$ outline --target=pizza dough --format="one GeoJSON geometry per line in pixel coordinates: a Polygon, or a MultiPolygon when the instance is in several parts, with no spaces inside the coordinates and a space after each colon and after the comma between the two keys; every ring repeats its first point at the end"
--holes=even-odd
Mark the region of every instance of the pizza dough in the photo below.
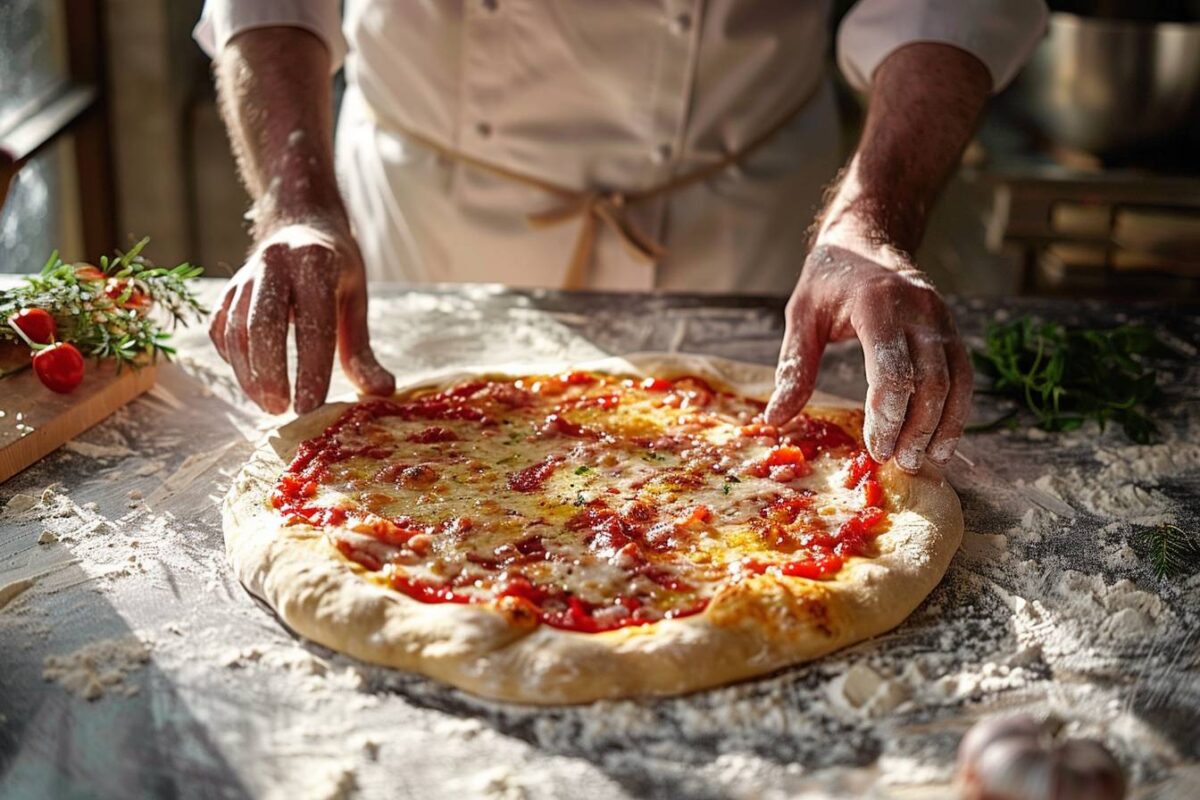
{"type": "MultiPolygon", "coordinates": [[[[302,442],[322,433],[350,404],[333,402],[270,433],[233,484],[224,506],[224,528],[229,557],[242,584],[269,604],[290,628],[315,642],[369,662],[421,673],[484,697],[536,704],[572,704],[607,698],[681,694],[756,676],[817,657],[886,631],[901,623],[941,580],[962,537],[962,518],[957,496],[934,467],[927,465],[913,477],[886,464],[877,476],[888,492],[890,527],[876,538],[877,556],[851,559],[834,577],[818,581],[767,573],[748,576],[722,589],[701,613],[592,634],[538,624],[517,625],[489,604],[425,603],[359,576],[360,568],[342,556],[320,529],[307,525],[289,525],[269,501],[272,489],[302,442]]],[[[772,388],[772,368],[698,356],[647,354],[580,364],[526,364],[445,372],[399,388],[398,394],[420,387],[444,387],[480,374],[553,374],[566,368],[661,377],[700,375],[755,399],[766,400],[772,388]]],[[[809,406],[848,407],[846,401],[817,394],[809,406]]]]}

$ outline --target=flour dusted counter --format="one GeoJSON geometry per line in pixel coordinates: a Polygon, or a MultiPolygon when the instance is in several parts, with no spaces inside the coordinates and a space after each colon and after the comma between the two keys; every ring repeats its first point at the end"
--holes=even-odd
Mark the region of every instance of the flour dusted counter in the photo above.
{"type": "MultiPolygon", "coordinates": [[[[1026,429],[968,437],[948,473],[963,502],[968,534],[946,580],[908,622],[887,636],[765,679],[683,698],[549,710],[487,703],[416,677],[364,666],[293,638],[230,577],[224,559],[218,502],[269,419],[243,399],[200,328],[179,334],[179,363],[161,368],[156,390],[0,489],[0,797],[265,796],[466,797],[785,797],[815,788],[855,796],[874,786],[882,796],[952,796],[948,786],[958,737],[979,716],[1004,709],[1056,714],[1080,734],[1102,736],[1123,763],[1140,795],[1193,796],[1200,787],[1200,578],[1156,579],[1135,540],[1139,532],[1164,523],[1195,531],[1200,510],[1200,411],[1194,399],[1200,323],[1195,313],[1153,306],[1123,308],[1011,300],[1006,311],[1099,325],[1145,320],[1191,356],[1167,377],[1162,444],[1131,446],[1116,429],[1049,435],[1026,429]]],[[[485,288],[415,291],[381,285],[373,292],[372,327],[382,360],[398,372],[522,359],[587,358],[641,350],[677,350],[771,363],[781,335],[781,300],[512,292],[485,288]]],[[[853,397],[863,393],[861,354],[851,344],[828,354],[820,388],[853,397]]],[[[955,304],[961,326],[972,337],[996,313],[995,304],[955,304]]],[[[983,397],[977,415],[990,420],[998,407],[983,397]]]]}

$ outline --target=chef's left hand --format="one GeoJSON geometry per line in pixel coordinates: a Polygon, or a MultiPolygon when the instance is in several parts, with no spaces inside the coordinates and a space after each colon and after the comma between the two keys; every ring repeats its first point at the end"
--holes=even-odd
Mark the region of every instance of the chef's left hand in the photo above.
{"type": "Polygon", "coordinates": [[[858,338],[863,346],[868,384],[864,437],[870,454],[880,463],[894,457],[899,468],[911,473],[919,470],[923,455],[942,465],[953,455],[969,411],[972,392],[972,367],[949,310],[930,282],[905,256],[889,248],[853,248],[820,243],[811,251],[786,310],[786,327],[776,375],[776,388],[766,411],[767,422],[779,426],[800,412],[812,394],[822,354],[828,342],[858,338]]]}

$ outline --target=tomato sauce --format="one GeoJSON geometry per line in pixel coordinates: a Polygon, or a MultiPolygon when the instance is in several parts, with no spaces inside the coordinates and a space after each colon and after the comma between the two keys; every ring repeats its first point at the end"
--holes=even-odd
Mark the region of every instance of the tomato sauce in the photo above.
{"type": "Polygon", "coordinates": [[[426,444],[459,441],[460,437],[452,430],[438,426],[430,426],[405,438],[407,442],[420,443],[426,444]]]}
{"type": "Polygon", "coordinates": [[[551,456],[539,462],[516,472],[510,473],[507,479],[507,487],[515,491],[524,492],[533,492],[542,488],[547,480],[561,462],[561,458],[551,456]]]}

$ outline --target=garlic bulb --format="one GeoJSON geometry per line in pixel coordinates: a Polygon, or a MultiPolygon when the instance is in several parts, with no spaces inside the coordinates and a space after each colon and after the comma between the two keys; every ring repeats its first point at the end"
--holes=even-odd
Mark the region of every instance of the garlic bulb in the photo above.
{"type": "Polygon", "coordinates": [[[958,755],[960,787],[965,800],[1119,800],[1125,796],[1125,782],[1120,766],[1106,748],[1098,741],[1055,738],[1056,724],[1040,723],[1026,715],[985,719],[972,728],[961,742],[958,755]]]}

